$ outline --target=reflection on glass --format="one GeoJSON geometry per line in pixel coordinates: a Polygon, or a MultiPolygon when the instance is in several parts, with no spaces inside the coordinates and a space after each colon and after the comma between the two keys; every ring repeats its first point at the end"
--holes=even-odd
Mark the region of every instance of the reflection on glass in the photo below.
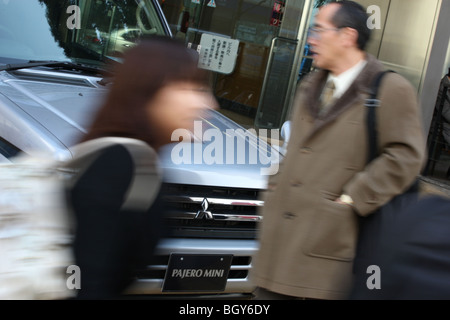
{"type": "Polygon", "coordinates": [[[131,47],[144,35],[165,33],[150,2],[133,0],[104,0],[100,1],[80,0],[75,2],[68,0],[21,0],[19,1],[0,1],[0,59],[17,59],[47,61],[70,61],[79,63],[100,65],[109,60],[120,58],[124,51],[131,47]],[[18,16],[23,18],[18,20],[18,16]]]}

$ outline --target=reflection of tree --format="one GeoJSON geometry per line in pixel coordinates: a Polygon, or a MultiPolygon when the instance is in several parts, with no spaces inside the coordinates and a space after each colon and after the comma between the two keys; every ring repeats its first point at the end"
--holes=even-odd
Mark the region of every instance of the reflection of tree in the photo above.
{"type": "Polygon", "coordinates": [[[38,0],[41,6],[46,8],[46,17],[52,34],[56,42],[64,51],[67,56],[72,57],[76,55],[80,58],[86,54],[81,52],[81,46],[77,43],[72,43],[72,32],[78,32],[78,30],[69,30],[67,27],[67,19],[72,15],[66,11],[70,5],[78,5],[84,7],[81,19],[81,27],[82,31],[91,30],[96,30],[106,35],[115,29],[117,30],[126,27],[136,26],[136,1],[130,0],[103,0],[99,1],[89,0],[85,1],[81,0],[38,0]]]}
{"type": "Polygon", "coordinates": [[[67,8],[69,4],[65,1],[59,0],[38,0],[41,5],[46,7],[46,15],[49,26],[56,43],[63,48],[66,55],[70,55],[70,52],[67,52],[67,48],[62,40],[63,39],[63,35],[60,30],[60,26],[59,22],[61,13],[65,13],[67,8]]]}

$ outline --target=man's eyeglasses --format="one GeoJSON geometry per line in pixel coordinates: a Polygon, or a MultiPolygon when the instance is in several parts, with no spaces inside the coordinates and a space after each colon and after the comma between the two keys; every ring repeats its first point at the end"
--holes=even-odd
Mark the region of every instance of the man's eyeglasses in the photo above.
{"type": "Polygon", "coordinates": [[[326,31],[338,31],[342,28],[326,28],[314,27],[310,27],[308,30],[308,36],[315,38],[319,38],[322,33],[326,31]]]}

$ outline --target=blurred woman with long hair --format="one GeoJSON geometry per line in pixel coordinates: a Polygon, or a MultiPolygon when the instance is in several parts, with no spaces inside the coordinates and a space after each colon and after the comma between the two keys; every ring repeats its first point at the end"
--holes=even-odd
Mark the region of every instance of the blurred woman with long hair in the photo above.
{"type": "MultiPolygon", "coordinates": [[[[122,208],[126,193],[133,178],[134,164],[125,148],[110,147],[106,149],[77,176],[76,182],[69,192],[69,200],[74,212],[77,224],[75,235],[74,250],[75,260],[81,271],[81,288],[78,292],[78,299],[108,299],[120,297],[133,280],[135,269],[148,265],[161,234],[163,206],[162,200],[158,196],[149,210],[127,210],[122,208]]],[[[117,65],[114,71],[114,78],[108,93],[93,121],[88,133],[83,137],[81,143],[105,137],[122,137],[136,139],[144,142],[156,151],[171,141],[172,132],[180,128],[192,130],[195,122],[207,108],[214,108],[217,103],[210,90],[207,73],[197,67],[197,53],[173,39],[164,37],[144,39],[125,53],[123,63],[117,65]]]]}

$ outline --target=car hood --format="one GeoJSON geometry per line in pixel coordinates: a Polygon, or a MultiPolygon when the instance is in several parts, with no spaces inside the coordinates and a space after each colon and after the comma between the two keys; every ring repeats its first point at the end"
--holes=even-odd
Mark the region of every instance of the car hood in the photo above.
{"type": "Polygon", "coordinates": [[[161,165],[164,169],[164,181],[171,183],[176,183],[230,187],[265,189],[268,175],[277,173],[281,155],[264,141],[236,124],[230,128],[229,124],[230,120],[219,113],[211,111],[211,116],[201,122],[196,122],[204,125],[214,123],[214,129],[207,129],[199,139],[192,141],[180,141],[167,145],[160,150],[161,165]],[[227,124],[227,129],[220,129],[221,124],[227,124]]]}
{"type": "Polygon", "coordinates": [[[1,93],[44,128],[57,138],[65,146],[70,146],[76,143],[84,133],[99,105],[100,100],[106,92],[106,89],[97,83],[101,78],[72,75],[65,75],[58,72],[38,72],[28,69],[21,71],[2,74],[2,82],[1,93]]]}
{"type": "MultiPolygon", "coordinates": [[[[264,189],[266,185],[267,175],[278,170],[279,153],[269,146],[253,132],[246,130],[217,111],[210,110],[201,121],[196,122],[194,141],[175,138],[173,143],[165,146],[160,152],[160,162],[166,182],[199,185],[208,185],[264,189]],[[232,153],[234,158],[226,158],[232,153]]],[[[61,149],[70,150],[85,132],[108,88],[97,84],[102,79],[80,76],[63,76],[58,72],[37,72],[29,69],[12,73],[1,72],[0,92],[30,117],[34,120],[35,124],[61,143],[61,149]]]]}

